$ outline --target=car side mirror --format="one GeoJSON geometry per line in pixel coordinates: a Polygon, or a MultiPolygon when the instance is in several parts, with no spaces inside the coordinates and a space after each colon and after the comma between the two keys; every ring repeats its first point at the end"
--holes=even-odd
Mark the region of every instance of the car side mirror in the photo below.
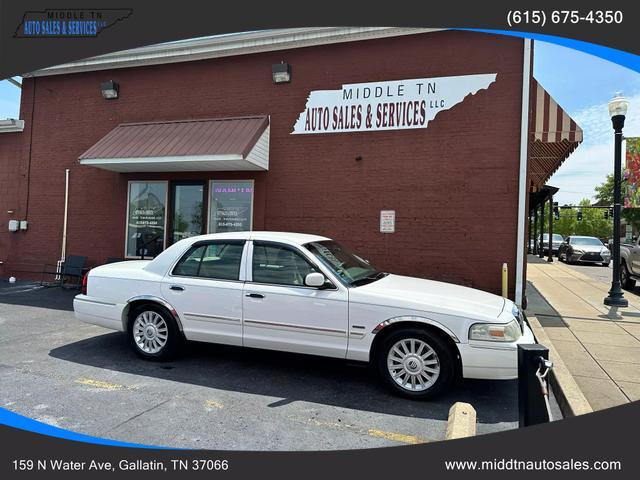
{"type": "Polygon", "coordinates": [[[304,283],[307,287],[321,288],[325,286],[326,278],[322,273],[317,272],[313,272],[306,275],[304,283]]]}

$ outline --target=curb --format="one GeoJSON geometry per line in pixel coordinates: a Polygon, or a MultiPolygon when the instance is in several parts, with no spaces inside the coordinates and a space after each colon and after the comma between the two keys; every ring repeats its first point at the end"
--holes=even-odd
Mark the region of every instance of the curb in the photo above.
{"type": "Polygon", "coordinates": [[[446,434],[446,440],[475,436],[476,432],[476,412],[471,404],[462,402],[457,402],[452,405],[449,411],[446,434]]]}
{"type": "Polygon", "coordinates": [[[565,418],[575,416],[592,413],[593,409],[584,395],[545,331],[535,316],[527,315],[527,319],[534,334],[538,342],[549,349],[549,356],[553,364],[550,374],[550,383],[561,411],[565,418]]]}

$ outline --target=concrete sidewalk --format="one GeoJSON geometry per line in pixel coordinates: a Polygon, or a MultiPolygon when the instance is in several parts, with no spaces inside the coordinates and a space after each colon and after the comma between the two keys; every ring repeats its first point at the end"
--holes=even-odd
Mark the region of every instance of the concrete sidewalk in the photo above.
{"type": "Polygon", "coordinates": [[[603,300],[607,295],[610,284],[589,277],[556,260],[551,264],[530,255],[527,274],[528,283],[527,288],[528,307],[526,313],[537,318],[592,408],[598,410],[640,399],[640,296],[625,291],[625,296],[629,301],[629,307],[621,310],[604,306],[603,300]]]}

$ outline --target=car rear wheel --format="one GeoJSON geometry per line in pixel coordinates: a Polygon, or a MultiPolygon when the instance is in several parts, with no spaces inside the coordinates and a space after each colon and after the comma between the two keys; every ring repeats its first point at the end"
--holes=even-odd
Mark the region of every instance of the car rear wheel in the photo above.
{"type": "Polygon", "coordinates": [[[182,338],[176,323],[171,314],[162,307],[151,304],[147,304],[139,307],[132,311],[130,315],[128,333],[129,342],[136,353],[141,357],[150,360],[166,360],[172,358],[178,352],[182,342],[182,338]]]}
{"type": "Polygon", "coordinates": [[[425,330],[416,328],[406,328],[392,333],[386,338],[382,340],[382,344],[378,350],[376,359],[378,371],[384,382],[393,392],[409,398],[420,399],[431,398],[446,391],[450,386],[455,376],[455,357],[447,343],[438,335],[429,333],[425,330]]]}
{"type": "Polygon", "coordinates": [[[622,262],[620,272],[620,280],[623,288],[627,290],[631,290],[635,287],[636,281],[632,279],[629,272],[625,262],[622,262]]]}

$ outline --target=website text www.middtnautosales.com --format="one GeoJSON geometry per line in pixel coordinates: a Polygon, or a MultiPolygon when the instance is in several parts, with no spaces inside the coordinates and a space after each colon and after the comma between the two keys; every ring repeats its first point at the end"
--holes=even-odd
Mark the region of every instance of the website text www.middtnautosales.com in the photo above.
{"type": "Polygon", "coordinates": [[[491,471],[577,471],[581,470],[586,471],[618,471],[622,470],[622,462],[613,460],[599,461],[577,460],[572,459],[566,460],[529,460],[507,459],[498,459],[477,461],[463,460],[448,460],[444,461],[446,470],[491,471]]]}

